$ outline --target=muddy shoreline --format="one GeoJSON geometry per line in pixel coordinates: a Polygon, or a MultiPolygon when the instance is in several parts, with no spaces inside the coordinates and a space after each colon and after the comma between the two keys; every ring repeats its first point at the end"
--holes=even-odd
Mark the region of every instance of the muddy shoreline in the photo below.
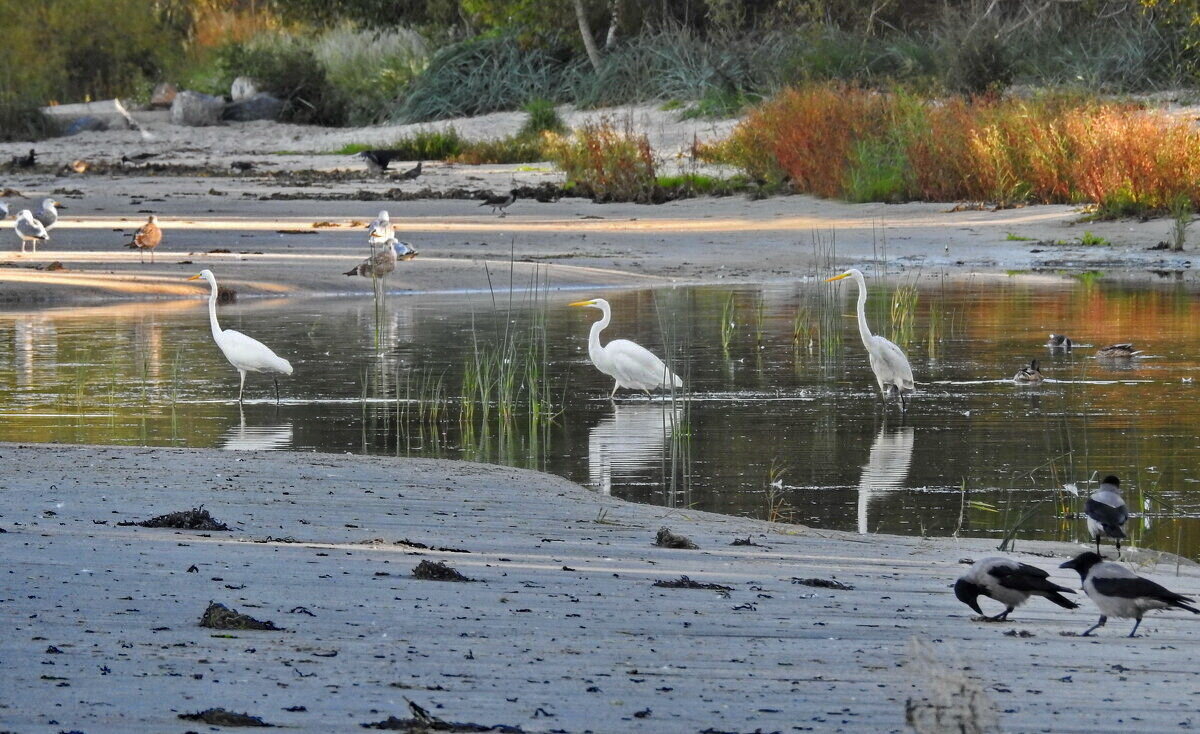
{"type": "MultiPolygon", "coordinates": [[[[1192,615],[1155,613],[1146,619],[1143,639],[1125,640],[1126,623],[1115,620],[1094,640],[1064,636],[1096,621],[1090,601],[1074,612],[1034,601],[1002,625],[974,621],[948,588],[965,561],[994,553],[990,541],[850,534],[622,502],[537,472],[459,462],[321,454],[0,444],[0,537],[9,573],[0,605],[10,630],[0,642],[0,721],[10,731],[184,731],[189,725],[177,718],[218,708],[300,731],[358,730],[359,725],[410,716],[409,700],[442,720],[519,727],[524,731],[904,731],[905,709],[931,695],[931,671],[906,665],[917,638],[945,674],[962,677],[964,665],[998,709],[1003,730],[1094,731],[1111,727],[1112,715],[1093,702],[1110,696],[1117,674],[1127,698],[1137,696],[1137,727],[1161,731],[1194,719],[1186,651],[1200,632],[1192,615]],[[232,529],[225,532],[118,525],[200,505],[232,529]],[[283,630],[212,630],[199,625],[212,601],[283,630]],[[465,584],[413,576],[423,561],[444,564],[474,581],[465,584]],[[661,548],[652,543],[663,526],[699,545],[697,550],[661,548]]],[[[1147,553],[1133,559],[1140,571],[1186,594],[1200,588],[1196,564],[1147,553]]],[[[1050,569],[1079,546],[1021,542],[1017,558],[1050,569]]]]}

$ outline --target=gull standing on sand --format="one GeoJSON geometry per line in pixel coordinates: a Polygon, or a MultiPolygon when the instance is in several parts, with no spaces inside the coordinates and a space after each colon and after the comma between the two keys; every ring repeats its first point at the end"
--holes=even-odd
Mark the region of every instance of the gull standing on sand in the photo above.
{"type": "Polygon", "coordinates": [[[1146,611],[1173,607],[1186,610],[1195,614],[1200,614],[1200,610],[1190,606],[1186,603],[1195,603],[1193,599],[1173,592],[1154,582],[1138,575],[1117,563],[1105,561],[1099,554],[1087,551],[1064,563],[1059,567],[1074,569],[1079,573],[1085,592],[1099,608],[1101,615],[1098,622],[1079,635],[1085,637],[1098,628],[1105,625],[1109,616],[1121,618],[1134,618],[1136,622],[1128,637],[1134,638],[1146,611]]]}
{"type": "MultiPolygon", "coordinates": [[[[272,350],[257,340],[231,329],[221,330],[216,315],[216,305],[218,294],[218,285],[214,275],[210,270],[206,269],[187,280],[205,279],[210,285],[209,314],[213,339],[231,365],[237,369],[240,375],[240,384],[238,402],[242,402],[246,372],[268,372],[289,375],[293,374],[293,368],[287,360],[277,356],[272,350]]],[[[273,375],[277,404],[279,400],[278,378],[273,375]]]]}
{"type": "Polygon", "coordinates": [[[48,233],[56,224],[59,218],[58,208],[67,208],[54,199],[48,197],[42,201],[39,209],[34,216],[42,225],[48,233]]]}
{"type": "Polygon", "coordinates": [[[26,253],[26,242],[33,242],[33,251],[36,255],[38,241],[46,242],[49,238],[46,230],[41,223],[36,220],[30,210],[24,209],[19,212],[16,219],[14,229],[21,240],[22,246],[21,252],[26,253]]]}
{"type": "Polygon", "coordinates": [[[1085,512],[1089,534],[1095,541],[1097,555],[1100,551],[1100,537],[1107,537],[1115,540],[1116,547],[1119,555],[1121,542],[1126,536],[1124,528],[1129,516],[1128,508],[1119,492],[1120,480],[1116,475],[1108,475],[1103,480],[1100,486],[1085,503],[1085,512]]]}
{"type": "Polygon", "coordinates": [[[1062,593],[1075,593],[1048,580],[1048,571],[1004,557],[988,557],[975,562],[957,581],[954,588],[956,597],[979,614],[984,615],[977,602],[978,596],[987,596],[1005,605],[1005,611],[986,619],[990,621],[1004,621],[1015,608],[1023,604],[1032,596],[1040,596],[1063,608],[1070,609],[1078,608],[1078,604],[1062,596],[1062,593]]]}
{"type": "Polygon", "coordinates": [[[141,260],[144,264],[144,253],[148,250],[151,255],[151,263],[154,264],[154,250],[162,241],[162,232],[157,223],[157,216],[152,214],[148,216],[148,221],[136,231],[131,242],[126,245],[132,249],[138,249],[141,256],[141,260]]]}
{"type": "Polygon", "coordinates": [[[889,396],[894,394],[898,397],[902,412],[906,410],[906,395],[915,390],[915,383],[911,367],[905,354],[897,345],[884,337],[872,334],[866,320],[865,309],[867,298],[867,288],[863,274],[857,269],[851,268],[843,273],[826,279],[826,283],[853,277],[858,287],[857,318],[861,338],[868,353],[870,366],[876,377],[885,406],[889,396]]]}
{"type": "Polygon", "coordinates": [[[601,346],[599,339],[601,331],[608,326],[611,320],[611,306],[605,299],[593,299],[571,303],[570,307],[591,307],[601,311],[603,317],[592,324],[588,345],[589,356],[596,369],[616,380],[610,396],[611,400],[619,387],[642,390],[648,394],[653,389],[683,388],[683,381],[669,369],[662,360],[645,348],[631,341],[622,339],[611,340],[607,345],[601,346]]]}
{"type": "Polygon", "coordinates": [[[343,274],[347,276],[356,276],[381,278],[393,272],[398,261],[410,260],[420,254],[407,243],[400,242],[392,236],[381,251],[343,274]]]}
{"type": "Polygon", "coordinates": [[[390,220],[390,216],[387,210],[381,210],[376,219],[368,225],[368,242],[373,246],[381,246],[386,245],[388,241],[394,238],[394,228],[390,220]]]}

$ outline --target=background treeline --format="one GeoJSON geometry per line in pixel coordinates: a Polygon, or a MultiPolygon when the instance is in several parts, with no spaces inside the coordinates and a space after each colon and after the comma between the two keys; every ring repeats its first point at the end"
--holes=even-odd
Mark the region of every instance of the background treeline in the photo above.
{"type": "Polygon", "coordinates": [[[686,115],[730,114],[793,83],[827,80],[905,89],[926,95],[949,93],[984,94],[1018,84],[1091,92],[1140,92],[1190,86],[1200,70],[1200,0],[39,0],[0,0],[0,127],[7,136],[35,133],[38,105],[115,97],[144,101],[159,80],[210,93],[226,93],[234,76],[249,75],[286,100],[291,119],[333,125],[425,120],[519,108],[537,99],[589,107],[654,100],[680,106],[686,115]]]}

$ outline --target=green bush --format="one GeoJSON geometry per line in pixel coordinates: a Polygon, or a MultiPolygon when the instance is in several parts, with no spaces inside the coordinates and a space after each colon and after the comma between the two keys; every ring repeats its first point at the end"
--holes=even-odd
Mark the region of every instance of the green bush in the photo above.
{"type": "Polygon", "coordinates": [[[535,99],[525,105],[524,110],[529,116],[516,136],[524,138],[539,138],[544,132],[559,133],[565,132],[566,126],[553,102],[543,99],[535,99]]]}
{"type": "Polygon", "coordinates": [[[391,118],[408,85],[424,68],[428,60],[428,51],[425,40],[416,32],[400,27],[366,32],[345,24],[318,35],[312,45],[312,50],[331,87],[335,88],[346,105],[345,114],[347,124],[366,125],[379,123],[391,118]]]}
{"type": "Polygon", "coordinates": [[[261,84],[264,90],[284,100],[285,104],[283,118],[291,122],[327,125],[342,125],[347,119],[345,99],[341,90],[333,86],[309,44],[302,40],[286,34],[262,35],[246,43],[230,44],[219,51],[219,65],[224,71],[224,77],[230,81],[237,76],[249,76],[261,84]]]}

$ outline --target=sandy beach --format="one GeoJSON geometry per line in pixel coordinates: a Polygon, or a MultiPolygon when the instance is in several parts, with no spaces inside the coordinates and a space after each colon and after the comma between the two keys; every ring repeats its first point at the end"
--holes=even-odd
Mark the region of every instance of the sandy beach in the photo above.
{"type": "MultiPolygon", "coordinates": [[[[408,719],[410,700],[444,721],[520,727],[524,731],[903,731],[906,707],[937,699],[935,687],[977,685],[1005,731],[1077,731],[1164,730],[1195,725],[1193,674],[1186,653],[1200,632],[1196,618],[1184,613],[1154,613],[1142,625],[1143,638],[1127,640],[1128,621],[1114,620],[1093,639],[1071,637],[1097,620],[1091,601],[1070,612],[1036,599],[1003,624],[977,622],[949,589],[967,561],[995,553],[990,541],[849,534],[623,502],[535,472],[457,462],[355,456],[8,444],[0,447],[0,537],[9,574],[0,605],[11,629],[0,644],[0,719],[11,732],[186,731],[202,727],[176,717],[217,707],[302,732],[348,731],[395,716],[408,719]],[[202,505],[231,531],[183,531],[118,525],[202,505]],[[210,601],[276,624],[282,631],[216,630],[198,626],[210,601]],[[443,562],[470,579],[459,583],[413,578],[422,561],[443,562]],[[655,534],[663,525],[695,542],[696,551],[654,547],[655,534]],[[655,587],[683,576],[727,591],[655,587]],[[934,662],[909,665],[917,639],[934,662]],[[820,588],[799,581],[836,581],[851,588],[820,588]]],[[[1132,559],[1138,570],[1181,592],[1200,591],[1200,571],[1191,562],[1145,553],[1132,559]]],[[[1015,557],[1053,571],[1052,578],[1075,589],[1079,582],[1055,566],[1080,546],[1021,542],[1015,557]]]]}
{"type": "MultiPolygon", "coordinates": [[[[387,286],[396,293],[486,289],[489,272],[515,261],[514,282],[528,282],[547,265],[552,288],[789,280],[809,273],[817,258],[814,238],[833,243],[838,262],[852,264],[885,258],[893,270],[928,273],[1102,271],[1188,275],[1192,255],[1149,249],[1169,238],[1170,220],[1083,222],[1083,210],[1068,206],[1036,206],[996,211],[946,204],[852,204],[804,196],[696,198],[658,205],[598,204],[577,197],[542,202],[522,198],[500,218],[471,198],[484,192],[562,183],[562,174],[549,164],[469,166],[429,163],[418,181],[401,182],[368,173],[359,159],[329,152],[351,141],[385,145],[414,126],[332,130],[260,123],[185,130],[153,117],[144,120],[151,141],[128,129],[83,134],[38,143],[46,168],[33,172],[11,171],[5,183],[13,213],[52,195],[67,207],[47,246],[22,256],[16,236],[8,233],[0,260],[0,302],[69,302],[200,295],[203,290],[180,280],[206,266],[247,295],[369,293],[371,282],[341,275],[368,254],[362,228],[383,208],[390,212],[400,237],[422,253],[399,269],[387,286]],[[165,234],[153,266],[123,246],[149,213],[157,213],[165,234]],[[192,167],[184,176],[119,165],[120,156],[153,153],[152,165],[192,167]],[[77,157],[106,165],[103,173],[62,174],[59,168],[77,157]],[[248,157],[256,168],[240,175],[229,164],[248,157]],[[1087,232],[1110,244],[1082,244],[1087,232]]],[[[685,154],[694,139],[713,139],[725,134],[735,121],[675,121],[669,113],[642,107],[568,114],[569,123],[625,114],[650,136],[669,170],[704,170],[685,154]]],[[[469,137],[501,135],[520,125],[520,112],[445,122],[469,137]]],[[[26,144],[0,144],[0,157],[24,153],[26,144]]]]}

